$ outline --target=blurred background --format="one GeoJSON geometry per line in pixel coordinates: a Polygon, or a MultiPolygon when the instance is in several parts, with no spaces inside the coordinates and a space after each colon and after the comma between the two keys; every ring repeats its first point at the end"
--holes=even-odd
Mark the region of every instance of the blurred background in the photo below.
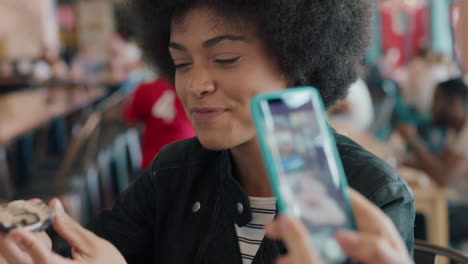
{"type": "MultiPolygon", "coordinates": [[[[54,196],[61,197],[70,213],[83,223],[103,207],[109,207],[114,199],[151,161],[163,144],[195,135],[170,84],[160,77],[142,60],[142,53],[137,44],[133,20],[124,0],[0,0],[0,201],[38,197],[47,200],[54,196]]],[[[445,150],[458,154],[457,159],[468,157],[468,130],[465,122],[468,107],[466,85],[456,57],[455,26],[459,20],[460,2],[455,0],[381,0],[373,3],[372,40],[358,80],[351,86],[348,98],[329,109],[329,121],[334,128],[353,139],[394,166],[409,183],[415,195],[418,218],[415,227],[417,237],[444,246],[452,245],[463,249],[464,241],[468,239],[468,224],[454,223],[453,208],[468,215],[468,207],[465,202],[468,191],[467,171],[462,171],[452,178],[441,180],[441,165],[437,170],[418,160],[422,156],[411,150],[417,142],[426,145],[424,156],[447,166],[445,150]],[[466,236],[458,237],[451,235],[454,227],[466,236]]]]}

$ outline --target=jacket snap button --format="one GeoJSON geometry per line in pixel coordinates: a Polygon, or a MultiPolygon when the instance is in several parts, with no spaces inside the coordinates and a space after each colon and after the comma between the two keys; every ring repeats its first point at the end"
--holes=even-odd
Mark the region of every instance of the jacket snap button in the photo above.
{"type": "Polygon", "coordinates": [[[196,202],[196,204],[195,202],[192,208],[192,211],[195,213],[199,211],[201,207],[201,206],[200,202],[196,202]]]}
{"type": "Polygon", "coordinates": [[[239,214],[242,214],[244,209],[243,204],[240,202],[238,202],[237,205],[237,210],[239,214]]]}

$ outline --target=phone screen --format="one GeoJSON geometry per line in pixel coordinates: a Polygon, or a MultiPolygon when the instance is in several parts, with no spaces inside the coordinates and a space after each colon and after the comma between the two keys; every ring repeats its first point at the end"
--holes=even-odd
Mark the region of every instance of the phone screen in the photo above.
{"type": "Polygon", "coordinates": [[[277,173],[277,181],[281,195],[281,199],[288,212],[300,218],[310,231],[311,237],[321,256],[323,261],[327,263],[341,263],[345,257],[333,237],[335,232],[340,228],[352,229],[354,225],[352,214],[348,201],[344,193],[340,175],[340,169],[341,163],[337,163],[334,147],[329,130],[324,120],[324,113],[311,97],[301,96],[291,100],[281,99],[271,99],[261,101],[261,110],[264,120],[266,141],[277,173]]]}

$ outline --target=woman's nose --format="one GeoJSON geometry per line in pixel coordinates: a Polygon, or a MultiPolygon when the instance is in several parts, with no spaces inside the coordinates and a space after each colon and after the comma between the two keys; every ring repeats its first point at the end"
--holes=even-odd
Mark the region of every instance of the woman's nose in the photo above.
{"type": "Polygon", "coordinates": [[[198,67],[199,68],[193,68],[191,78],[188,84],[189,87],[187,87],[190,92],[191,92],[193,96],[200,98],[215,91],[215,83],[213,79],[209,73],[208,70],[198,67]]]}

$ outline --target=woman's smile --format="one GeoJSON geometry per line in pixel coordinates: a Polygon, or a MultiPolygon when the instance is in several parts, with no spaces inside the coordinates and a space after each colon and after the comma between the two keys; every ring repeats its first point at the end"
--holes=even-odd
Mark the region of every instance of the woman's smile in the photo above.
{"type": "Polygon", "coordinates": [[[206,107],[200,108],[195,108],[195,107],[191,109],[190,113],[192,118],[192,122],[208,122],[213,120],[221,116],[227,112],[229,111],[229,109],[223,108],[210,108],[206,107]]]}

